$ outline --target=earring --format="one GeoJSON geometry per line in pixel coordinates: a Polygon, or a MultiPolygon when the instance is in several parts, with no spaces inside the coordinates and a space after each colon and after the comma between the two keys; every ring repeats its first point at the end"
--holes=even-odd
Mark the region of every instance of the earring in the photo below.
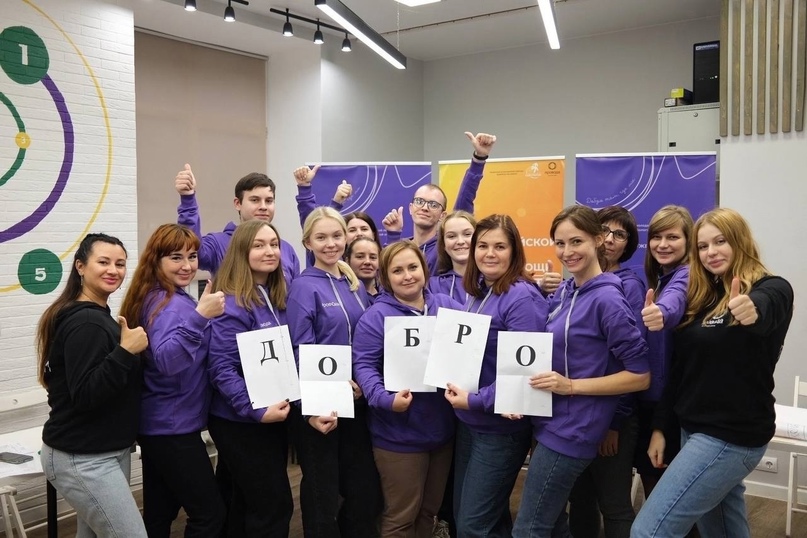
{"type": "Polygon", "coordinates": [[[84,275],[80,274],[80,286],[83,287],[83,276],[84,275]]]}

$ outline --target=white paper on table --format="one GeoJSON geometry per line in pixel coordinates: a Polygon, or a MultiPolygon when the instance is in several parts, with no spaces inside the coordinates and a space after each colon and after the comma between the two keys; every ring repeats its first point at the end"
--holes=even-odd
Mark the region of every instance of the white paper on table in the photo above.
{"type": "Polygon", "coordinates": [[[445,389],[449,382],[468,392],[477,393],[483,358],[491,321],[491,316],[454,310],[442,307],[438,312],[424,378],[424,383],[445,389]]]}
{"type": "Polygon", "coordinates": [[[498,414],[509,413],[533,416],[552,417],[552,395],[550,391],[533,389],[529,384],[529,378],[539,373],[551,371],[553,333],[527,332],[509,332],[501,331],[498,336],[496,389],[494,411],[498,414]]]}
{"type": "Polygon", "coordinates": [[[351,346],[337,345],[311,345],[299,345],[298,351],[299,355],[302,414],[314,416],[330,416],[333,411],[341,418],[355,418],[353,391],[350,381],[352,377],[352,353],[351,346]]]}
{"type": "Polygon", "coordinates": [[[776,417],[775,426],[775,435],[790,438],[807,441],[807,408],[800,408],[774,404],[776,417]]]}
{"type": "Polygon", "coordinates": [[[283,326],[267,328],[235,334],[245,381],[253,409],[259,409],[287,400],[294,401],[300,399],[300,388],[288,326],[283,326]]]}
{"type": "Polygon", "coordinates": [[[44,472],[41,464],[41,460],[37,448],[36,450],[18,443],[4,444],[0,446],[0,452],[9,452],[33,456],[33,460],[20,464],[13,464],[4,462],[0,462],[0,478],[5,478],[15,476],[34,474],[40,474],[44,472]]]}
{"type": "Polygon", "coordinates": [[[436,316],[395,316],[385,318],[384,335],[384,349],[383,372],[385,389],[394,393],[408,388],[411,392],[436,392],[436,387],[424,383],[423,381],[436,321],[436,316]]]}

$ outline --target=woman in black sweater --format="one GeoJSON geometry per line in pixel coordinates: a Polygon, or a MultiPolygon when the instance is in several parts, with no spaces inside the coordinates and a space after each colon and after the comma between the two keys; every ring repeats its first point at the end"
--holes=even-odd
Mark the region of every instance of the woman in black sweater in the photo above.
{"type": "Polygon", "coordinates": [[[126,251],[119,239],[103,234],[89,234],[79,245],[66,286],[60,296],[43,314],[38,327],[38,380],[47,390],[51,411],[43,430],[42,465],[47,478],[77,512],[77,537],[109,536],[146,537],[141,516],[129,489],[130,449],[134,443],[139,424],[142,371],[139,353],[146,348],[148,341],[142,328],[128,329],[124,318],[112,319],[107,301],[110,295],[122,285],[126,272],[126,251]]]}
{"type": "Polygon", "coordinates": [[[663,466],[665,445],[664,428],[673,413],[678,417],[682,430],[682,447],[638,515],[631,532],[632,537],[660,536],[673,538],[684,536],[696,522],[702,536],[750,537],[745,509],[743,480],[760,461],[775,430],[774,397],[774,369],[780,354],[793,312],[793,290],[786,280],[772,275],[762,263],[747,223],[736,211],[720,207],[701,216],[695,225],[690,245],[692,263],[688,288],[686,314],[674,337],[674,356],[670,379],[656,411],[648,454],[655,466],[663,466]]]}

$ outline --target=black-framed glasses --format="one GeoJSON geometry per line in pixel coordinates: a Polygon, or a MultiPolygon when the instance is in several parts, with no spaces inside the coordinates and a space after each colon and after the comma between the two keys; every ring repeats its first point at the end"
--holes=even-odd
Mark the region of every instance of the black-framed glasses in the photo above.
{"type": "Polygon", "coordinates": [[[629,232],[622,230],[612,230],[606,226],[603,226],[603,230],[606,238],[610,235],[613,235],[614,241],[619,242],[626,242],[629,237],[629,232]]]}
{"type": "Polygon", "coordinates": [[[444,209],[443,205],[435,201],[431,200],[426,200],[422,198],[417,197],[412,200],[412,204],[417,208],[421,208],[425,205],[428,209],[433,211],[440,209],[444,209]]]}

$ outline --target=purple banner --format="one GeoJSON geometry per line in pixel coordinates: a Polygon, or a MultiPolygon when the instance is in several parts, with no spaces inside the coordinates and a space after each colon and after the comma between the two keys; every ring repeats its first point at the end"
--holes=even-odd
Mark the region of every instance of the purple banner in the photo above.
{"type": "Polygon", "coordinates": [[[663,154],[655,153],[644,155],[576,155],[576,202],[597,209],[612,205],[623,206],[634,214],[639,230],[639,247],[631,259],[623,265],[643,268],[647,239],[648,224],[655,212],[665,205],[672,204],[684,206],[689,210],[694,220],[717,205],[716,154],[663,154]]]}
{"type": "Polygon", "coordinates": [[[407,238],[413,235],[412,223],[408,210],[408,206],[420,186],[431,182],[431,163],[417,163],[323,164],[313,182],[312,187],[319,205],[328,205],[332,199],[337,187],[344,180],[352,185],[352,196],[347,199],[341,212],[343,215],[356,211],[363,211],[368,213],[376,223],[383,243],[386,238],[386,233],[381,223],[385,215],[393,208],[404,207],[404,224],[402,237],[407,238]]]}

